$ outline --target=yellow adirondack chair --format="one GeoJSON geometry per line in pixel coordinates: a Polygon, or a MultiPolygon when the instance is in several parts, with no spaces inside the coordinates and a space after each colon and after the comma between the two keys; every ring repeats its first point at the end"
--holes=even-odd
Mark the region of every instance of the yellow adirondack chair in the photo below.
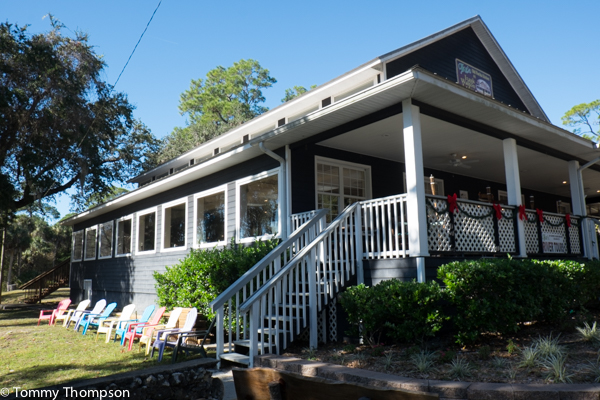
{"type": "Polygon", "coordinates": [[[86,310],[90,303],[90,300],[83,300],[78,304],[77,308],[73,309],[66,310],[66,312],[61,315],[55,317],[55,326],[57,326],[59,320],[63,320],[63,327],[67,327],[71,318],[72,318],[76,321],[81,315],[81,311],[86,310]]]}
{"type": "Polygon", "coordinates": [[[135,304],[130,304],[124,307],[119,317],[114,317],[103,320],[97,330],[96,341],[100,333],[106,334],[106,343],[108,343],[113,329],[118,327],[122,324],[127,324],[132,319],[131,317],[135,309],[135,304]]]}
{"type": "Polygon", "coordinates": [[[178,321],[183,309],[180,307],[175,307],[171,312],[168,320],[166,324],[155,325],[144,328],[143,333],[139,340],[139,347],[138,351],[141,351],[142,345],[145,344],[146,348],[145,354],[148,355],[151,349],[151,345],[156,332],[160,330],[167,329],[172,329],[176,327],[178,321]]]}

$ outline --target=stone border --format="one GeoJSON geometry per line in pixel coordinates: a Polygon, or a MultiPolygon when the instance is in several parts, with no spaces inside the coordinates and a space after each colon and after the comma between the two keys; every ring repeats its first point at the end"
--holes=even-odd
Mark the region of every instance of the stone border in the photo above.
{"type": "Polygon", "coordinates": [[[305,360],[299,358],[270,355],[255,356],[254,365],[258,367],[264,367],[297,373],[307,376],[313,376],[346,382],[363,384],[378,387],[386,387],[425,392],[437,393],[441,399],[464,400],[600,400],[600,384],[551,384],[547,385],[533,384],[488,383],[445,381],[416,379],[352,368],[331,364],[305,360]]]}

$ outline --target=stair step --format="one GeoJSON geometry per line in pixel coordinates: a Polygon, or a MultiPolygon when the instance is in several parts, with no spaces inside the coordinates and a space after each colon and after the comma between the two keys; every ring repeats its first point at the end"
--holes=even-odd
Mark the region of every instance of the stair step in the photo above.
{"type": "MultiPolygon", "coordinates": [[[[248,338],[247,340],[243,340],[235,341],[233,342],[235,346],[245,347],[249,348],[250,346],[250,341],[248,338]]],[[[263,345],[260,341],[258,343],[257,342],[258,350],[262,350],[263,345]]],[[[268,347],[269,343],[265,343],[265,347],[268,347]]],[[[237,353],[232,353],[235,354],[237,353]]]]}
{"type": "Polygon", "coordinates": [[[241,364],[248,366],[250,362],[250,358],[249,356],[236,353],[225,353],[220,356],[220,360],[225,360],[236,363],[241,364]]]}

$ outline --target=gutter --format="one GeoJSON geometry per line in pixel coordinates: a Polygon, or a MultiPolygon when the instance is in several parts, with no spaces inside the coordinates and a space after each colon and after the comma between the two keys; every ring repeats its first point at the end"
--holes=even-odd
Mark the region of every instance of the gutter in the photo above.
{"type": "Polygon", "coordinates": [[[278,192],[282,195],[278,196],[281,200],[280,205],[280,222],[282,231],[281,236],[282,240],[288,238],[288,223],[287,196],[287,188],[288,184],[286,166],[286,160],[269,149],[264,146],[264,141],[262,141],[258,144],[261,151],[272,158],[279,162],[281,170],[278,186],[278,192]]]}

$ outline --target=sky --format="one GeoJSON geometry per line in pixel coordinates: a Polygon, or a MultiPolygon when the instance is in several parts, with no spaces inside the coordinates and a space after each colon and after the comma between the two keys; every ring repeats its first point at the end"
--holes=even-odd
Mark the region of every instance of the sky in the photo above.
{"type": "MultiPolygon", "coordinates": [[[[554,125],[561,126],[561,116],[574,105],[600,99],[600,79],[597,75],[600,58],[597,17],[600,13],[600,0],[490,1],[408,1],[404,0],[368,2],[347,1],[220,1],[162,0],[146,32],[114,90],[126,93],[130,102],[136,106],[135,116],[148,126],[156,137],[162,138],[178,126],[185,126],[187,120],[178,111],[180,94],[189,88],[192,79],[204,78],[208,71],[220,65],[226,67],[241,59],[255,59],[279,81],[272,87],[263,91],[267,107],[273,108],[280,104],[286,89],[298,85],[307,87],[322,84],[372,59],[479,14],[554,125]]],[[[50,13],[68,28],[67,33],[81,31],[89,34],[89,42],[107,63],[103,78],[109,83],[115,83],[160,0],[105,0],[101,1],[63,0],[0,0],[0,21],[29,26],[31,34],[50,30],[49,19],[43,17],[50,13]]],[[[63,216],[69,212],[68,196],[61,196],[56,205],[63,216]]]]}

